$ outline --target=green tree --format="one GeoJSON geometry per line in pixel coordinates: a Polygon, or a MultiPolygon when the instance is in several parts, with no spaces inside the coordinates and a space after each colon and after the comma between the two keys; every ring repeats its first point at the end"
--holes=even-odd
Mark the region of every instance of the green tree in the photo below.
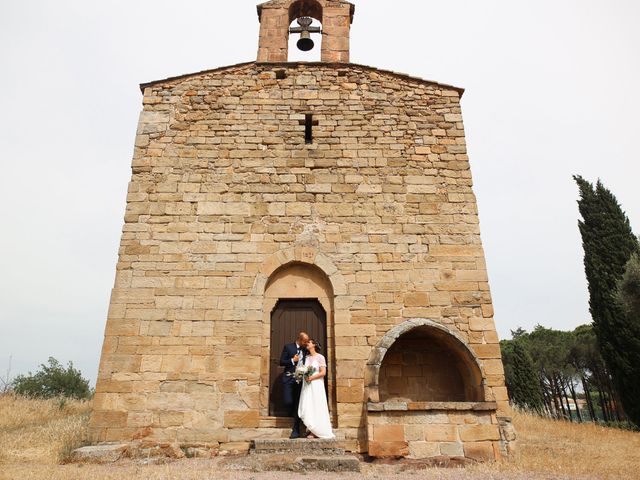
{"type": "Polygon", "coordinates": [[[521,338],[536,366],[538,373],[546,409],[554,416],[568,419],[572,419],[567,390],[571,391],[574,387],[573,382],[576,373],[569,361],[569,353],[574,340],[571,332],[567,332],[550,329],[537,325],[532,332],[521,338]]]}
{"type": "Polygon", "coordinates": [[[588,281],[590,298],[590,309],[600,349],[628,417],[635,425],[640,425],[640,333],[640,323],[629,318],[619,300],[618,287],[625,271],[625,267],[632,255],[639,251],[638,239],[633,235],[629,221],[613,194],[598,181],[595,187],[580,176],[574,176],[580,190],[579,209],[582,219],[579,224],[583,244],[585,272],[588,281]]]}
{"type": "Polygon", "coordinates": [[[601,419],[605,421],[617,421],[615,412],[611,411],[611,400],[613,396],[611,378],[600,352],[597,339],[592,325],[583,325],[576,328],[573,333],[575,340],[570,352],[570,360],[577,373],[582,386],[590,418],[595,421],[601,419]]]}
{"type": "Polygon", "coordinates": [[[618,298],[624,309],[626,315],[629,320],[636,324],[640,323],[640,255],[634,254],[626,265],[624,273],[619,285],[618,294],[618,298]]]}
{"type": "MultiPolygon", "coordinates": [[[[501,342],[501,347],[503,359],[505,366],[506,381],[510,399],[514,404],[521,408],[543,414],[544,406],[541,387],[536,369],[532,359],[521,341],[517,339],[511,340],[505,340],[501,342]]],[[[525,332],[519,328],[518,334],[519,339],[525,332]]]]}
{"type": "Polygon", "coordinates": [[[72,362],[69,362],[66,368],[57,360],[53,357],[49,357],[47,365],[41,363],[40,370],[33,374],[30,371],[28,375],[20,375],[15,378],[13,382],[13,389],[16,393],[21,395],[42,398],[65,397],[79,399],[85,399],[91,396],[91,391],[88,380],[83,378],[80,371],[74,368],[72,362]]]}

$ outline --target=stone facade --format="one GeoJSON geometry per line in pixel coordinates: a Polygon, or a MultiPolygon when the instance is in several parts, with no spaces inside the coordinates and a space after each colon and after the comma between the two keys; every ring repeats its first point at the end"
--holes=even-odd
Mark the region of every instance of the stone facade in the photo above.
{"type": "MultiPolygon", "coordinates": [[[[336,430],[348,450],[383,456],[462,456],[483,460],[496,457],[500,449],[499,415],[506,413],[507,398],[461,114],[461,89],[349,63],[293,63],[257,62],[146,84],[136,141],[122,239],[103,346],[91,430],[95,441],[148,440],[245,452],[255,438],[281,438],[286,435],[287,420],[268,416],[270,312],[279,298],[317,298],[327,313],[330,406],[336,430]],[[418,369],[413,360],[386,354],[399,339],[416,347],[450,349],[443,357],[424,354],[418,369]],[[454,358],[451,382],[444,376],[431,384],[434,396],[421,395],[418,386],[438,366],[438,358],[454,358]],[[389,389],[391,376],[408,377],[409,370],[416,379],[402,394],[402,379],[389,389]],[[306,143],[307,115],[313,115],[313,143],[306,143]]],[[[287,60],[263,52],[272,37],[264,21],[290,11],[291,1],[276,1],[262,6],[261,59],[287,60]]],[[[324,12],[343,11],[335,25],[351,22],[352,8],[347,2],[326,1],[324,12]]]]}

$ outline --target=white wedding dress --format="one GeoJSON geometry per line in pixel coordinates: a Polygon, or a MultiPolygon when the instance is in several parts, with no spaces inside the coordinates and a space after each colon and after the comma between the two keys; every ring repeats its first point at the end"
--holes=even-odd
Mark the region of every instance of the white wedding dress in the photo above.
{"type": "MultiPolygon", "coordinates": [[[[302,389],[299,404],[298,415],[309,431],[319,438],[326,439],[334,439],[335,435],[333,433],[330,419],[324,382],[324,378],[319,378],[309,383],[304,379],[302,383],[302,389]]],[[[315,370],[314,374],[319,372],[321,367],[327,367],[326,360],[324,356],[320,354],[306,357],[305,366],[312,366],[315,370]]]]}

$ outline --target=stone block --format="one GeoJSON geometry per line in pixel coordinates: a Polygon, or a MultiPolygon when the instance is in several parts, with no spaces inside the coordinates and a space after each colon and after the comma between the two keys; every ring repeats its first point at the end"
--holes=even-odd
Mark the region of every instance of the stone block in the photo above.
{"type": "Polygon", "coordinates": [[[463,443],[459,442],[445,442],[440,444],[440,449],[441,455],[451,457],[464,457],[465,455],[464,450],[463,443]]]}
{"type": "Polygon", "coordinates": [[[307,216],[311,215],[311,203],[286,203],[286,215],[291,216],[307,216]]]}
{"type": "Polygon", "coordinates": [[[480,359],[500,359],[501,355],[500,344],[475,344],[471,345],[472,349],[480,359]]]}
{"type": "Polygon", "coordinates": [[[441,455],[439,443],[435,442],[418,441],[416,442],[409,442],[409,454],[410,458],[418,459],[422,459],[435,457],[441,455]]]}
{"type": "Polygon", "coordinates": [[[440,425],[436,424],[434,425],[429,425],[424,428],[425,434],[425,439],[429,442],[454,442],[458,440],[457,425],[440,425]]]}
{"type": "Polygon", "coordinates": [[[476,245],[431,245],[430,247],[429,254],[433,256],[456,257],[474,257],[483,255],[481,247],[476,245]]]}
{"type": "Polygon", "coordinates": [[[374,441],[379,442],[405,442],[404,433],[404,427],[401,425],[375,425],[374,428],[374,441]]]}
{"type": "Polygon", "coordinates": [[[300,466],[296,468],[291,469],[295,471],[310,472],[314,471],[329,472],[360,472],[360,462],[358,458],[352,455],[332,455],[330,456],[308,456],[300,457],[296,463],[300,466]]]}
{"type": "Polygon", "coordinates": [[[409,454],[409,447],[407,442],[382,442],[370,441],[368,447],[368,452],[370,456],[379,458],[392,457],[407,457],[409,454]]]}
{"type": "Polygon", "coordinates": [[[335,327],[336,332],[336,336],[347,337],[351,336],[358,337],[375,336],[376,332],[376,328],[375,325],[362,325],[344,324],[340,324],[335,327]]]}
{"type": "Polygon", "coordinates": [[[337,363],[337,374],[339,378],[348,379],[359,379],[363,378],[365,366],[365,360],[342,360],[337,363]]]}
{"type": "Polygon", "coordinates": [[[476,331],[495,330],[494,322],[492,318],[470,318],[469,321],[469,326],[470,330],[476,331]]]}
{"type": "Polygon", "coordinates": [[[109,444],[107,445],[87,446],[74,450],[71,455],[71,462],[75,463],[104,464],[113,463],[119,460],[127,450],[129,444],[109,444]]]}
{"type": "Polygon", "coordinates": [[[260,357],[238,356],[225,356],[222,361],[222,371],[229,374],[240,373],[254,373],[260,371],[260,364],[261,360],[260,357]]]}
{"type": "Polygon", "coordinates": [[[496,460],[496,458],[492,442],[488,441],[484,442],[468,442],[464,443],[464,454],[466,458],[480,462],[490,462],[496,460]]]}
{"type": "Polygon", "coordinates": [[[483,317],[488,318],[492,318],[494,315],[494,308],[492,304],[485,304],[481,307],[482,309],[483,317]]]}
{"type": "Polygon", "coordinates": [[[125,427],[127,422],[128,413],[124,411],[116,411],[112,410],[108,411],[94,411],[92,414],[90,426],[103,426],[113,428],[121,427],[125,427]]]}
{"type": "Polygon", "coordinates": [[[485,375],[504,375],[504,369],[503,364],[501,359],[489,359],[483,361],[482,363],[484,370],[485,375]]]}
{"type": "Polygon", "coordinates": [[[345,360],[368,360],[371,354],[372,348],[368,346],[337,346],[335,350],[336,354],[336,360],[338,363],[345,360]]]}
{"type": "Polygon", "coordinates": [[[425,433],[423,425],[404,425],[404,437],[406,441],[410,442],[421,441],[425,441],[425,433]]]}
{"type": "Polygon", "coordinates": [[[219,451],[221,455],[240,455],[248,453],[251,447],[251,442],[247,441],[242,441],[238,442],[225,442],[220,444],[219,451]]]}
{"type": "Polygon", "coordinates": [[[249,411],[226,411],[224,414],[224,426],[227,428],[258,428],[260,424],[260,417],[259,412],[255,410],[249,411]]]}
{"type": "Polygon", "coordinates": [[[494,398],[496,402],[504,402],[509,400],[507,388],[503,385],[499,386],[497,386],[492,388],[493,394],[494,394],[494,398]]]}
{"type": "Polygon", "coordinates": [[[464,442],[478,442],[495,440],[496,441],[500,439],[498,425],[488,424],[489,425],[480,424],[478,425],[465,425],[459,427],[459,431],[460,439],[464,442]]]}
{"type": "Polygon", "coordinates": [[[337,401],[341,403],[359,403],[363,402],[364,396],[364,392],[363,388],[351,387],[347,387],[337,386],[337,401]]]}
{"type": "Polygon", "coordinates": [[[416,292],[414,293],[410,293],[405,295],[405,299],[404,300],[405,306],[410,307],[425,307],[430,306],[429,294],[420,292],[416,292]]]}
{"type": "Polygon", "coordinates": [[[418,415],[412,416],[412,423],[424,425],[445,424],[449,424],[449,418],[446,413],[434,412],[425,412],[418,415]]]}
{"type": "Polygon", "coordinates": [[[184,412],[163,411],[158,413],[158,418],[159,426],[161,427],[182,426],[184,422],[184,418],[185,416],[184,412]]]}

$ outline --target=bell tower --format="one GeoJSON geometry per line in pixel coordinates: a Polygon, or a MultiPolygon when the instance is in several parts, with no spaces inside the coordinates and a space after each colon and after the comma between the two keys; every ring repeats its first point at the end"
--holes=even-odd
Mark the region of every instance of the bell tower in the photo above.
{"type": "Polygon", "coordinates": [[[297,47],[308,52],[313,46],[313,34],[322,34],[322,44],[321,61],[328,63],[349,63],[350,29],[356,6],[343,0],[274,0],[257,6],[260,25],[259,49],[257,63],[279,63],[288,61],[288,42],[290,33],[302,35],[297,47]],[[312,19],[316,19],[322,25],[321,29],[310,26],[312,19]],[[293,21],[297,21],[298,27],[290,28],[293,21]]]}

